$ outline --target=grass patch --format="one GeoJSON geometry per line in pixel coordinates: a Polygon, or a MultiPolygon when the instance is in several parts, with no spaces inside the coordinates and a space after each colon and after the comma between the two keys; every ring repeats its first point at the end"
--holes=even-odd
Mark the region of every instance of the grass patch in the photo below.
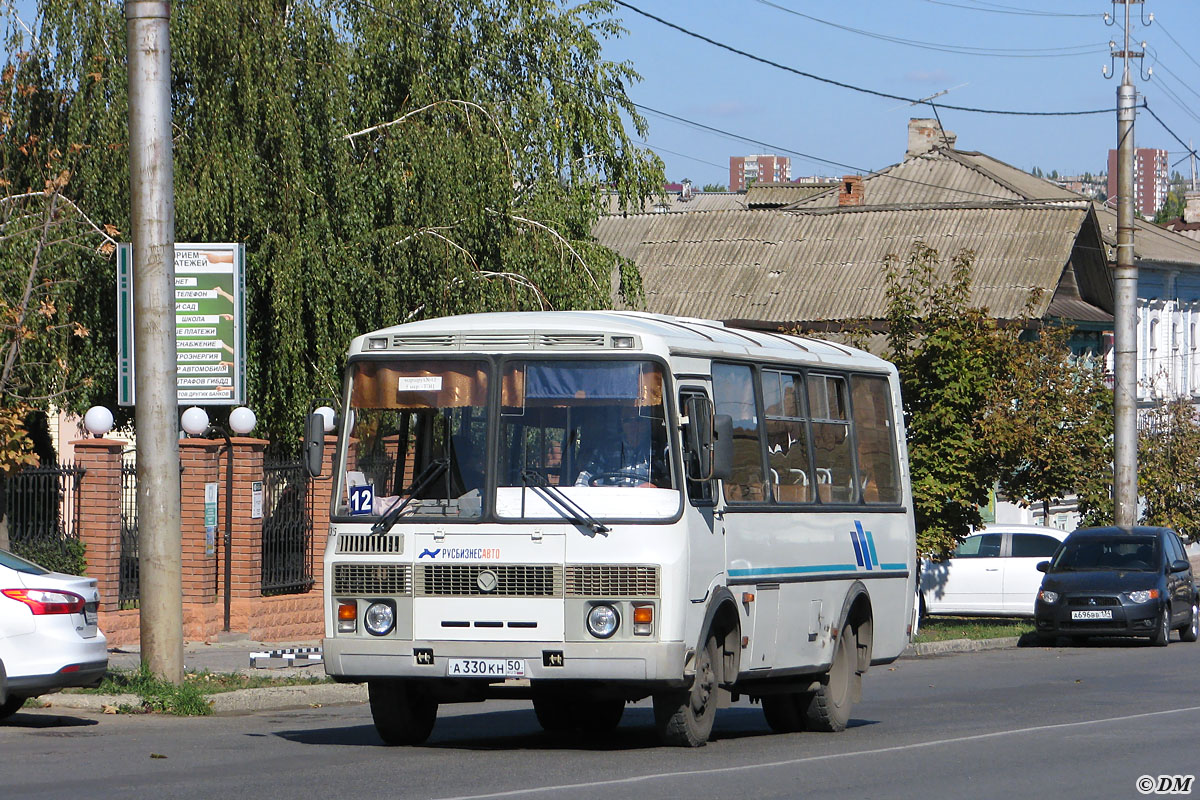
{"type": "Polygon", "coordinates": [[[177,686],[156,677],[143,665],[137,670],[110,670],[98,687],[90,689],[75,689],[70,691],[88,694],[136,694],[139,698],[139,706],[120,705],[116,710],[120,713],[163,713],[182,716],[199,716],[211,714],[210,695],[243,689],[277,686],[309,685],[331,682],[328,678],[321,676],[293,676],[245,675],[237,673],[215,673],[207,671],[187,672],[181,685],[177,686]]]}
{"type": "Polygon", "coordinates": [[[1032,619],[1017,618],[926,616],[921,622],[917,636],[913,638],[914,643],[922,643],[960,639],[977,640],[1021,636],[1034,633],[1035,627],[1032,619]]]}

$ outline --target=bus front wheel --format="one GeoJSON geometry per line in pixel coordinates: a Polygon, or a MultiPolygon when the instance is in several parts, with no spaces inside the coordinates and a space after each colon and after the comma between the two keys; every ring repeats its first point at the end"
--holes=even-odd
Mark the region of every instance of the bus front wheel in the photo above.
{"type": "Polygon", "coordinates": [[[696,658],[695,678],[691,689],[683,693],[674,692],[655,694],[653,700],[655,719],[660,736],[665,744],[674,746],[697,747],[704,745],[711,734],[718,702],[719,670],[717,637],[711,633],[696,658]]]}
{"type": "Polygon", "coordinates": [[[411,683],[401,680],[368,680],[369,703],[375,727],[383,742],[390,746],[419,744],[428,738],[436,721],[438,703],[416,689],[411,683]]]}

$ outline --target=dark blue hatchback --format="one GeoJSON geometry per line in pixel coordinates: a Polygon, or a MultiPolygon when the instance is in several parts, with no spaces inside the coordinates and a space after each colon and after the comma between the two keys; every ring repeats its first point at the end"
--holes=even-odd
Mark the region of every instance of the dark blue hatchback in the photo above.
{"type": "Polygon", "coordinates": [[[1154,645],[1167,646],[1172,628],[1178,630],[1182,641],[1195,642],[1200,635],[1200,617],[1195,580],[1180,538],[1169,528],[1150,527],[1078,529],[1067,537],[1050,561],[1040,563],[1037,568],[1045,574],[1035,605],[1036,634],[1044,643],[1051,643],[1058,634],[1078,640],[1091,636],[1147,636],[1154,645]]]}

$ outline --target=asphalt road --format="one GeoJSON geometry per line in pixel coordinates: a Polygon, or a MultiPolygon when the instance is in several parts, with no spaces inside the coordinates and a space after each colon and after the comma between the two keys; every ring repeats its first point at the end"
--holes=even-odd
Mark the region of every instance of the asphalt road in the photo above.
{"type": "Polygon", "coordinates": [[[385,748],[376,737],[365,704],[202,718],[105,716],[48,709],[21,712],[0,728],[0,796],[9,800],[68,798],[444,798],[787,798],[811,796],[855,798],[1135,798],[1140,776],[1200,774],[1200,645],[1175,642],[1165,650],[1134,642],[1066,648],[1023,648],[901,661],[869,672],[849,730],[839,734],[771,735],[757,706],[742,704],[719,712],[713,742],[695,751],[657,747],[648,705],[631,706],[615,735],[597,743],[542,733],[528,704],[512,702],[444,707],[430,742],[417,748],[385,748]]]}

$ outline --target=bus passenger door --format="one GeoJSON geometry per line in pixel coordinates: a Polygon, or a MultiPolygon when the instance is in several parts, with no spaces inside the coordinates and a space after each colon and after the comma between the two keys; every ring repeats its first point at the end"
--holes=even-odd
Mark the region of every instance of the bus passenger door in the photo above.
{"type": "Polygon", "coordinates": [[[679,407],[681,416],[688,418],[683,433],[683,461],[687,499],[684,516],[688,539],[689,558],[688,581],[689,599],[696,603],[706,600],[713,581],[723,572],[725,564],[725,536],[723,514],[717,511],[715,481],[712,477],[709,460],[696,451],[695,443],[697,438],[689,428],[694,425],[699,430],[712,430],[713,407],[703,386],[681,388],[679,407]]]}

